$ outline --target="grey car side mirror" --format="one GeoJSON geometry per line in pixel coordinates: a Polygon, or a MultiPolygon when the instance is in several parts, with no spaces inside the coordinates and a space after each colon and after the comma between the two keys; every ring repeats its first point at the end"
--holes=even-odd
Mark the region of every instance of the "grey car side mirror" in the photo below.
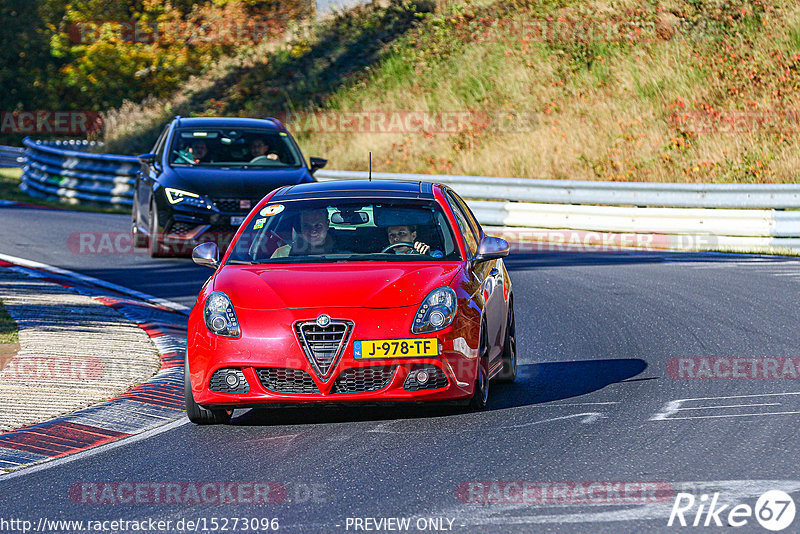
{"type": "Polygon", "coordinates": [[[489,236],[484,236],[479,243],[478,250],[473,259],[474,262],[482,262],[494,259],[498,259],[507,256],[509,253],[510,248],[508,242],[500,238],[489,236]]]}
{"type": "Polygon", "coordinates": [[[215,270],[219,265],[219,250],[217,244],[212,242],[207,242],[199,245],[193,249],[192,256],[193,262],[199,265],[209,267],[215,270]]]}

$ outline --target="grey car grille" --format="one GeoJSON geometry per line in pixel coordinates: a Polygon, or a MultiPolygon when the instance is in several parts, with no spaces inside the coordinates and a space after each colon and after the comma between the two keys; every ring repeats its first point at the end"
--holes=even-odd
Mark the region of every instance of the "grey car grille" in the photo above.
{"type": "Polygon", "coordinates": [[[328,379],[341,356],[352,332],[354,323],[350,321],[333,321],[325,327],[318,326],[315,321],[296,322],[295,328],[297,336],[307,358],[319,377],[324,380],[328,379]]]}

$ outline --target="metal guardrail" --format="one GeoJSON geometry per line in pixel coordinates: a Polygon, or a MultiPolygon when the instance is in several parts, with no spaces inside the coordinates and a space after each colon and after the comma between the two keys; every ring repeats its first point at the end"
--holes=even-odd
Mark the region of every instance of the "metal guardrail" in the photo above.
{"type": "Polygon", "coordinates": [[[0,168],[5,167],[20,167],[24,165],[23,160],[24,148],[7,146],[0,145],[0,168]]]}
{"type": "MultiPolygon", "coordinates": [[[[480,222],[510,236],[543,231],[536,239],[555,229],[580,232],[672,236],[668,247],[689,250],[771,250],[777,247],[800,250],[800,212],[782,210],[800,208],[800,185],[629,183],[620,183],[392,173],[372,173],[374,180],[410,180],[433,181],[448,184],[468,200],[480,222]]],[[[132,205],[134,179],[141,166],[135,157],[89,153],[26,139],[21,189],[35,196],[57,197],[68,202],[119,205],[132,205]]],[[[368,176],[367,172],[320,170],[315,174],[318,180],[362,179],[368,176]]]]}
{"type": "Polygon", "coordinates": [[[21,189],[32,196],[54,198],[73,203],[87,203],[117,205],[132,205],[135,176],[140,170],[140,165],[136,157],[115,155],[99,154],[64,148],[26,138],[23,142],[25,146],[23,171],[21,189]]]}
{"type": "MultiPolygon", "coordinates": [[[[491,200],[542,203],[608,205],[617,206],[767,209],[779,209],[800,208],[800,184],[696,184],[617,182],[599,182],[571,180],[558,180],[447,175],[431,175],[396,173],[373,173],[372,178],[378,180],[395,180],[434,181],[447,184],[467,198],[491,200]]],[[[317,179],[367,179],[368,172],[351,171],[319,170],[316,174],[317,179]]]]}

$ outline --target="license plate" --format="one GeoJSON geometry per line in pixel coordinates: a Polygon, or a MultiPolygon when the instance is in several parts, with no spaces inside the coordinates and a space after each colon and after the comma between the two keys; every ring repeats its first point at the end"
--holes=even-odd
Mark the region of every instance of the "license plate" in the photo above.
{"type": "Polygon", "coordinates": [[[245,219],[245,216],[232,216],[231,219],[231,225],[236,226],[240,226],[245,219]]]}
{"type": "Polygon", "coordinates": [[[354,341],[354,359],[424,357],[435,357],[439,355],[438,338],[414,338],[408,339],[364,340],[354,341]]]}

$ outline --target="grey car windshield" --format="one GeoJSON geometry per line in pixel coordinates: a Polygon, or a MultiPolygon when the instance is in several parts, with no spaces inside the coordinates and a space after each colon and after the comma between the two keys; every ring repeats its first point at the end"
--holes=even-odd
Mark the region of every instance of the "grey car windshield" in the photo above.
{"type": "Polygon", "coordinates": [[[213,129],[180,129],[176,131],[171,144],[169,159],[171,165],[180,166],[213,166],[262,169],[269,167],[298,167],[302,165],[300,154],[286,133],[273,130],[211,128],[213,129]]]}
{"type": "Polygon", "coordinates": [[[399,200],[377,200],[325,199],[327,200],[277,202],[268,204],[253,215],[234,244],[227,263],[234,264],[315,263],[353,261],[427,261],[460,260],[460,253],[451,228],[440,206],[434,202],[399,200]]]}

